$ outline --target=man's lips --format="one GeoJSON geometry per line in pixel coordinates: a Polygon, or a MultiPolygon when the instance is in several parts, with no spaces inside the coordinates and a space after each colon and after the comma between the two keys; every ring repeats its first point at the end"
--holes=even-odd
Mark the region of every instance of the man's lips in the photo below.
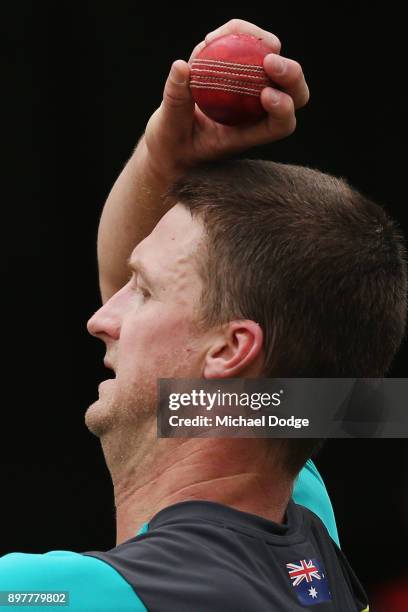
{"type": "Polygon", "coordinates": [[[105,367],[113,372],[113,376],[101,382],[98,387],[98,390],[100,390],[105,386],[113,383],[115,379],[116,375],[114,368],[110,361],[105,357],[104,360],[104,365],[105,367]]]}
{"type": "Polygon", "coordinates": [[[112,370],[115,373],[114,367],[113,366],[108,359],[104,358],[104,364],[105,368],[112,370]]]}
{"type": "Polygon", "coordinates": [[[110,378],[103,381],[98,385],[98,390],[100,391],[104,386],[108,386],[110,384],[115,383],[115,379],[110,378]]]}

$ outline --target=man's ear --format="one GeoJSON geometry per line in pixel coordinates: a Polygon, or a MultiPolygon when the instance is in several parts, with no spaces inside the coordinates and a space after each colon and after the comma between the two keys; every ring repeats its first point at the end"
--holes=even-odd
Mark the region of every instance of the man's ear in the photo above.
{"type": "Polygon", "coordinates": [[[213,344],[208,351],[205,358],[203,376],[205,378],[231,378],[244,375],[247,371],[260,368],[263,363],[263,333],[261,327],[253,321],[249,320],[231,321],[223,327],[219,336],[216,337],[213,344]]]}

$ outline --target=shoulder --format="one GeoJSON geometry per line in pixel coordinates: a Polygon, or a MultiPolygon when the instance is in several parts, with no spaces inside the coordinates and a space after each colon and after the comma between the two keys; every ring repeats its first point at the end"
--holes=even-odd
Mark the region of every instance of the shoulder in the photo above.
{"type": "Polygon", "coordinates": [[[313,512],[306,507],[298,506],[298,510],[303,514],[304,519],[303,530],[308,533],[308,539],[314,550],[318,551],[323,561],[326,572],[331,576],[331,585],[332,593],[335,599],[342,600],[342,595],[348,591],[352,596],[352,600],[358,606],[357,609],[364,612],[368,612],[367,596],[363,587],[351,566],[346,557],[335,541],[329,536],[328,531],[322,520],[313,512]]]}
{"type": "MultiPolygon", "coordinates": [[[[53,591],[59,593],[68,591],[69,603],[69,609],[73,612],[88,612],[96,609],[100,612],[115,612],[119,609],[124,611],[145,612],[146,608],[129,583],[111,566],[97,558],[69,551],[58,550],[42,554],[11,553],[0,558],[0,591],[12,591],[38,593],[53,591]]],[[[61,605],[55,606],[47,606],[47,610],[60,609],[61,605]]],[[[31,610],[32,607],[19,605],[20,610],[31,610]]]]}
{"type": "MultiPolygon", "coordinates": [[[[228,570],[229,564],[225,562],[226,544],[222,528],[210,522],[196,520],[190,523],[162,525],[139,535],[109,551],[85,553],[110,564],[127,581],[147,604],[149,610],[164,610],[168,612],[197,611],[201,610],[200,605],[214,603],[213,612],[227,609],[231,602],[230,588],[232,576],[228,570]]],[[[234,556],[236,552],[230,551],[234,556]]]]}
{"type": "Polygon", "coordinates": [[[149,610],[172,612],[204,612],[224,612],[229,609],[238,612],[253,609],[263,609],[265,585],[261,585],[261,593],[258,594],[259,580],[255,572],[258,540],[248,533],[248,540],[244,541],[228,524],[222,525],[215,522],[194,518],[194,520],[161,524],[109,551],[86,553],[94,555],[112,565],[131,584],[144,602],[149,610]]]}
{"type": "Polygon", "coordinates": [[[286,564],[304,559],[320,559],[332,582],[333,598],[328,594],[321,604],[322,610],[333,609],[363,610],[364,598],[343,560],[343,556],[318,517],[305,508],[291,504],[290,521],[291,531],[286,534],[285,529],[276,525],[268,529],[268,520],[227,508],[222,508],[210,502],[184,502],[165,509],[153,519],[147,530],[109,551],[87,553],[105,561],[118,571],[140,596],[149,610],[172,612],[223,612],[227,610],[242,612],[249,610],[303,610],[291,583],[286,564]],[[215,520],[214,511],[220,516],[215,520]]]}

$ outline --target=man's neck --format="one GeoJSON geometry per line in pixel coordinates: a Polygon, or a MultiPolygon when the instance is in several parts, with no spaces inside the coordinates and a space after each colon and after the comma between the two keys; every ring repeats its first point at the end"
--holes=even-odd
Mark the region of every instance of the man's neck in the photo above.
{"type": "Polygon", "coordinates": [[[115,498],[117,531],[117,545],[135,536],[140,527],[162,509],[175,503],[191,500],[205,500],[224,504],[239,510],[259,515],[278,523],[283,522],[286,508],[291,495],[293,482],[277,465],[273,440],[241,439],[154,439],[148,435],[134,453],[125,462],[123,456],[118,463],[109,455],[109,447],[103,444],[105,456],[113,481],[115,498]]]}

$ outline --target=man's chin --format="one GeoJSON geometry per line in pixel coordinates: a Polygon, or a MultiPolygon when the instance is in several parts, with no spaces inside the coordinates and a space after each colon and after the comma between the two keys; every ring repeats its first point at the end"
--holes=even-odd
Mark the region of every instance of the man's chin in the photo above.
{"type": "Polygon", "coordinates": [[[85,424],[91,433],[100,438],[102,437],[112,429],[114,422],[112,406],[108,403],[99,399],[90,405],[85,414],[85,424]]]}
{"type": "Polygon", "coordinates": [[[85,414],[85,424],[91,432],[99,438],[114,433],[115,437],[121,432],[133,436],[145,421],[155,416],[157,389],[156,379],[146,380],[147,376],[142,384],[124,385],[118,378],[105,380],[98,386],[99,397],[94,403],[90,405],[85,414]]]}

